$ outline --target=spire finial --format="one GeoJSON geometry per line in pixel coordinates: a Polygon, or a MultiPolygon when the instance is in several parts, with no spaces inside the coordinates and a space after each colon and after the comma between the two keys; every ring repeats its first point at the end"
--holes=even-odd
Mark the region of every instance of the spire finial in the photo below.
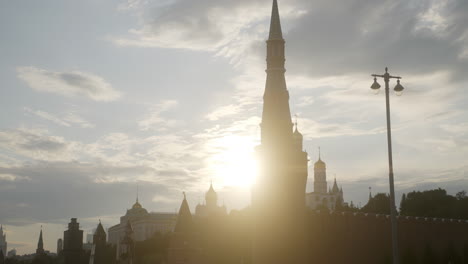
{"type": "Polygon", "coordinates": [[[185,191],[183,192],[184,200],[186,199],[186,195],[185,191]]]}
{"type": "Polygon", "coordinates": [[[275,39],[283,39],[282,34],[281,26],[280,22],[280,18],[278,9],[278,5],[277,0],[273,0],[272,14],[271,17],[270,31],[269,38],[270,40],[275,39]]]}
{"type": "Polygon", "coordinates": [[[319,160],[321,160],[321,149],[319,145],[318,149],[319,153],[319,160]]]}
{"type": "Polygon", "coordinates": [[[139,185],[137,182],[137,186],[136,199],[137,204],[139,201],[139,185]]]}
{"type": "Polygon", "coordinates": [[[372,189],[369,185],[369,201],[372,197],[371,191],[372,189]]]}
{"type": "Polygon", "coordinates": [[[295,129],[297,132],[298,128],[298,115],[296,114],[294,114],[295,120],[295,129]]]}

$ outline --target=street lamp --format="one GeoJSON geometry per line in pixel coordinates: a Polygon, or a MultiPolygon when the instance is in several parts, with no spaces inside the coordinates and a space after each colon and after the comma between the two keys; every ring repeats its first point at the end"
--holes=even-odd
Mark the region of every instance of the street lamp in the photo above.
{"type": "Polygon", "coordinates": [[[390,198],[391,227],[392,237],[392,242],[393,264],[399,264],[398,239],[398,234],[396,214],[395,197],[394,184],[393,163],[392,154],[391,131],[390,112],[389,89],[389,83],[390,79],[397,79],[397,85],[393,88],[397,95],[401,95],[404,88],[400,83],[401,77],[397,76],[392,76],[388,73],[388,69],[386,66],[385,70],[385,74],[381,75],[375,74],[371,74],[374,78],[374,82],[370,88],[377,92],[381,86],[377,81],[377,77],[384,79],[385,83],[386,107],[387,131],[388,154],[389,172],[390,198]]]}

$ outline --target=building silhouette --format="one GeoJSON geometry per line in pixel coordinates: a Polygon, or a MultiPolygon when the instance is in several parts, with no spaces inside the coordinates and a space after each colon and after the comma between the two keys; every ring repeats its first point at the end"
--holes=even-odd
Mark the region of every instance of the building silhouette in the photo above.
{"type": "Polygon", "coordinates": [[[0,251],[2,251],[2,254],[5,258],[7,255],[7,248],[6,233],[4,233],[3,229],[3,225],[0,225],[0,251]]]}
{"type": "Polygon", "coordinates": [[[14,248],[9,251],[8,252],[7,257],[12,258],[16,256],[17,254],[17,252],[15,248],[14,248]]]}
{"type": "Polygon", "coordinates": [[[77,264],[82,263],[84,255],[83,252],[83,230],[79,230],[79,224],[76,218],[71,218],[71,222],[68,225],[68,230],[64,231],[63,248],[63,259],[65,264],[77,264]]]}
{"type": "Polygon", "coordinates": [[[184,197],[180,207],[176,225],[174,231],[171,235],[168,251],[168,264],[202,264],[201,248],[198,234],[196,233],[191,212],[184,192],[184,197]]]}
{"type": "Polygon", "coordinates": [[[219,216],[228,214],[225,206],[218,206],[218,196],[211,183],[208,191],[206,192],[205,197],[205,204],[198,204],[196,207],[195,211],[195,215],[198,217],[219,216]]]}
{"type": "Polygon", "coordinates": [[[119,257],[119,263],[126,264],[133,264],[134,262],[135,253],[134,242],[135,244],[134,235],[134,231],[130,221],[127,221],[127,223],[124,231],[124,235],[121,240],[120,243],[120,249],[121,249],[119,257]]]}
{"type": "Polygon", "coordinates": [[[333,187],[327,189],[326,167],[326,163],[322,161],[319,149],[319,157],[318,161],[314,165],[314,191],[306,194],[306,204],[308,208],[315,209],[322,209],[335,210],[336,206],[340,206],[344,205],[343,192],[342,188],[339,188],[335,177],[333,187]]]}
{"type": "Polygon", "coordinates": [[[57,255],[61,255],[59,254],[62,252],[63,248],[63,241],[60,237],[57,241],[57,255]]]}
{"type": "Polygon", "coordinates": [[[285,78],[285,42],[283,38],[277,1],[273,0],[269,37],[267,41],[267,73],[265,89],[263,99],[264,103],[261,124],[261,144],[256,149],[260,171],[252,193],[252,206],[254,215],[252,263],[257,264],[277,264],[292,263],[299,264],[305,262],[305,244],[304,240],[305,218],[305,195],[307,176],[307,153],[303,151],[302,144],[303,137],[296,127],[294,133],[289,104],[289,93],[287,89],[285,78]]]}
{"type": "Polygon", "coordinates": [[[163,233],[173,232],[176,221],[176,213],[149,212],[140,204],[137,196],[136,200],[131,209],[127,210],[125,215],[120,217],[120,223],[109,228],[108,231],[108,242],[115,246],[117,251],[116,254],[117,258],[123,254],[123,246],[121,243],[125,235],[128,223],[130,223],[134,233],[133,232],[132,238],[136,241],[143,241],[152,237],[156,232],[163,233]]]}

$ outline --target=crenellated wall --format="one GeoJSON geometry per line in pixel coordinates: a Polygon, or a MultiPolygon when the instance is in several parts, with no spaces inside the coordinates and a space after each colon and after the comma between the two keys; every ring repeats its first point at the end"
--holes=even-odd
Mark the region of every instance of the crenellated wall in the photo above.
{"type": "MultiPolygon", "coordinates": [[[[343,212],[337,213],[332,213],[316,211],[310,211],[308,215],[308,245],[311,263],[357,263],[361,264],[366,263],[391,263],[391,243],[390,216],[385,215],[343,212]]],[[[409,263],[453,263],[468,263],[468,221],[464,220],[430,218],[418,217],[407,217],[398,217],[400,255],[402,264],[409,263]],[[428,262],[430,258],[433,262],[428,262]]]]}

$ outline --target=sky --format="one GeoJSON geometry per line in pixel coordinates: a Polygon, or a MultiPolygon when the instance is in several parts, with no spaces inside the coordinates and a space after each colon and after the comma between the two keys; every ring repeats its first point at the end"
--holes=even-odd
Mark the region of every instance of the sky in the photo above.
{"type": "MultiPolygon", "coordinates": [[[[0,106],[0,222],[6,231],[9,249],[16,248],[19,254],[34,252],[42,224],[46,249],[55,252],[57,242],[72,217],[77,217],[85,233],[96,227],[100,218],[106,228],[118,223],[120,217],[135,201],[138,185],[140,203],[151,212],[176,212],[185,191],[192,210],[201,201],[211,181],[228,210],[245,208],[250,202],[250,187],[255,175],[253,147],[260,143],[259,127],[265,78],[265,51],[271,11],[271,0],[68,0],[16,1],[0,1],[0,106]]],[[[468,76],[468,2],[463,0],[278,0],[286,48],[286,78],[290,95],[291,112],[296,116],[310,160],[307,191],[313,191],[313,164],[318,158],[318,146],[327,167],[329,185],[335,178],[343,188],[345,201],[364,206],[371,186],[373,193],[388,192],[388,175],[384,92],[375,95],[371,90],[372,73],[383,74],[386,66],[391,74],[403,77],[401,83],[405,88],[402,96],[390,95],[391,106],[395,178],[397,198],[404,192],[442,187],[451,194],[468,189],[466,157],[468,153],[468,76]]]]}

